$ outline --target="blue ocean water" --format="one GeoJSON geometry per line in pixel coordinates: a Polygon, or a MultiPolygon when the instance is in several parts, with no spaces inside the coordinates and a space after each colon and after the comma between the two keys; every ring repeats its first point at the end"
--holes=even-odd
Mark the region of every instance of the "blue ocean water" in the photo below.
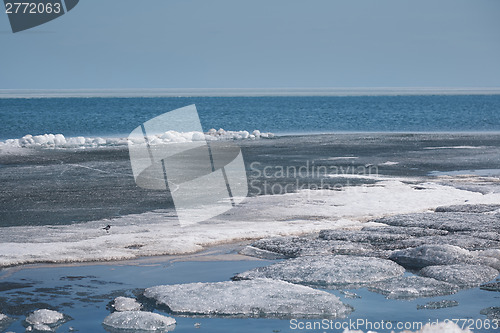
{"type": "Polygon", "coordinates": [[[169,97],[147,98],[58,98],[0,99],[0,139],[18,138],[28,134],[61,133],[67,136],[124,136],[140,124],[158,115],[186,105],[196,104],[204,129],[221,128],[228,130],[250,130],[258,129],[279,134],[349,132],[451,132],[500,131],[500,95],[432,95],[430,96],[352,96],[298,97],[291,96],[273,97],[169,97]]]}

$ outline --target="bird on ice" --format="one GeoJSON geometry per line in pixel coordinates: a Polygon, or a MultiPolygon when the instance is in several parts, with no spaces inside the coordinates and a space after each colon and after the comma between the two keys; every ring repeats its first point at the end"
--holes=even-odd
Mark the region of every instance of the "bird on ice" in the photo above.
{"type": "Polygon", "coordinates": [[[102,228],[102,229],[107,231],[105,232],[109,232],[109,231],[111,227],[112,226],[108,224],[106,227],[102,228]]]}

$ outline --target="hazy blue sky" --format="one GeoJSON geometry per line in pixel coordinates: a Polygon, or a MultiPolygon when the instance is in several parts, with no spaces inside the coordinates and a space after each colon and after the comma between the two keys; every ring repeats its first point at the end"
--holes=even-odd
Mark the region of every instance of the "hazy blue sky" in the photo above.
{"type": "Polygon", "coordinates": [[[6,14],[0,12],[0,89],[105,88],[203,88],[334,87],[500,87],[500,0],[300,0],[142,0],[81,0],[78,6],[60,18],[29,31],[12,34],[6,14]]]}

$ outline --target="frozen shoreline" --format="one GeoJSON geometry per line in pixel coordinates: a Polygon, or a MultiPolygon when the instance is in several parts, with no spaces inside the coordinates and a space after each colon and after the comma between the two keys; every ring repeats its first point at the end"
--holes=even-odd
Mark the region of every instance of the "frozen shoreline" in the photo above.
{"type": "Polygon", "coordinates": [[[5,227],[0,238],[0,267],[35,263],[61,263],[123,260],[149,256],[195,253],[212,246],[245,240],[288,235],[298,235],[317,232],[324,229],[361,229],[370,219],[397,214],[424,212],[442,205],[487,203],[500,203],[500,193],[483,194],[434,183],[407,183],[396,180],[383,180],[371,185],[347,187],[342,191],[316,190],[305,190],[295,193],[247,198],[241,205],[222,215],[202,223],[180,227],[171,211],[163,210],[77,224],[57,226],[52,225],[40,226],[5,227]],[[100,228],[108,224],[112,226],[109,233],[100,228]]]}

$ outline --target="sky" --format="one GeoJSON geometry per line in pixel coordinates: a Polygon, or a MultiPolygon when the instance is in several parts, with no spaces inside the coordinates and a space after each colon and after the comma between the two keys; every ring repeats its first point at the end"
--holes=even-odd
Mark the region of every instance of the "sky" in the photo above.
{"type": "Polygon", "coordinates": [[[6,13],[0,13],[0,89],[62,89],[219,88],[376,87],[500,87],[500,1],[495,0],[231,0],[82,0],[73,10],[59,18],[33,29],[12,34],[6,13]]]}

